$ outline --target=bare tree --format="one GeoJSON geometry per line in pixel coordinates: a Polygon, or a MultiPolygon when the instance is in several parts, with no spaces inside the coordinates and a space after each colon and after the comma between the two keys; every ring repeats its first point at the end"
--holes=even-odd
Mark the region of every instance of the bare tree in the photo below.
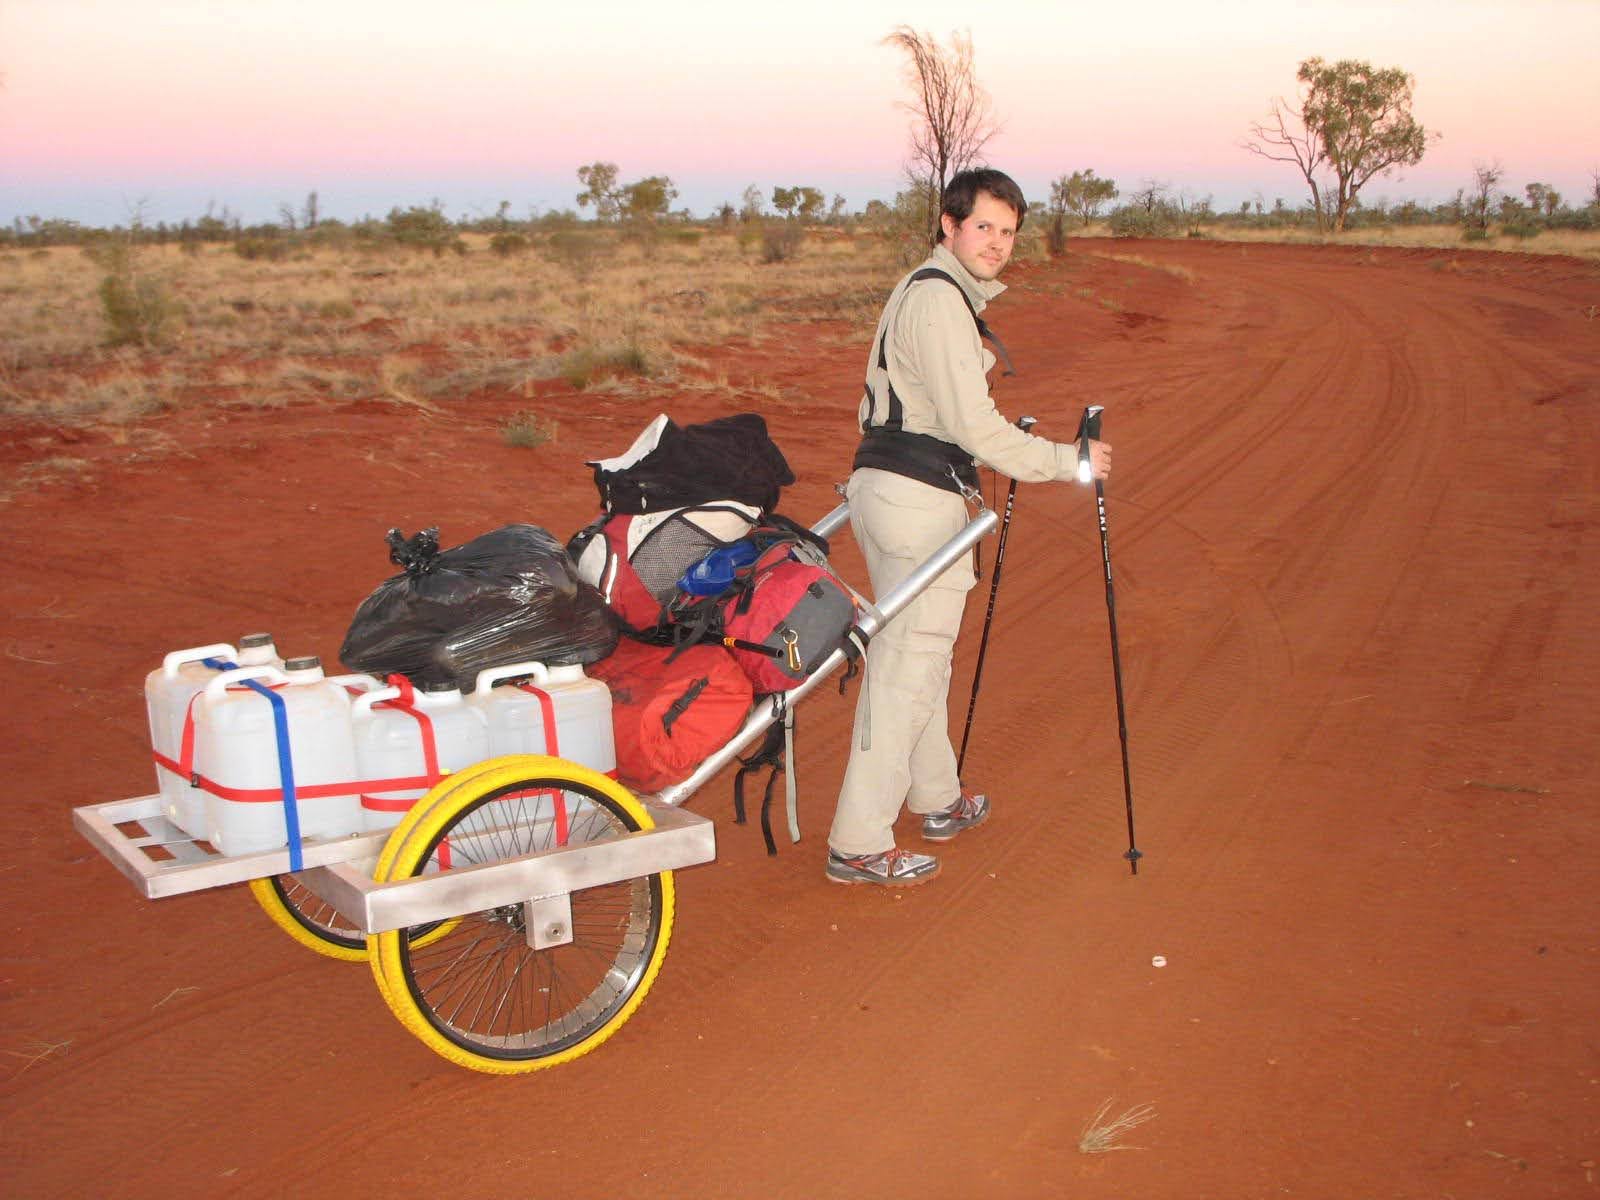
{"type": "Polygon", "coordinates": [[[1399,68],[1376,69],[1364,61],[1343,60],[1330,64],[1315,56],[1299,64],[1300,108],[1292,108],[1281,99],[1275,100],[1269,122],[1253,124],[1244,148],[1270,160],[1294,163],[1308,183],[1320,228],[1341,232],[1360,190],[1371,178],[1420,161],[1432,136],[1410,115],[1414,78],[1399,68]]]}
{"type": "Polygon", "coordinates": [[[1491,164],[1475,164],[1473,190],[1465,205],[1464,219],[1469,228],[1486,232],[1488,227],[1488,219],[1497,187],[1504,174],[1503,166],[1496,160],[1491,164]]]}
{"type": "MultiPolygon", "coordinates": [[[[930,34],[901,25],[885,38],[884,43],[904,52],[907,60],[905,74],[914,98],[905,105],[913,117],[908,175],[912,183],[937,198],[952,175],[981,161],[982,149],[999,128],[993,117],[989,97],[976,80],[970,33],[953,32],[946,48],[930,34]]],[[[933,203],[931,238],[937,236],[938,202],[933,203]]]]}
{"type": "Polygon", "coordinates": [[[1320,229],[1325,229],[1327,223],[1318,176],[1326,158],[1320,136],[1306,125],[1300,111],[1292,108],[1281,98],[1274,98],[1269,124],[1258,122],[1251,124],[1251,140],[1243,143],[1245,149],[1269,160],[1293,163],[1301,173],[1309,189],[1320,229]]]}
{"type": "Polygon", "coordinates": [[[1137,207],[1148,215],[1153,215],[1156,211],[1167,203],[1167,196],[1171,185],[1167,182],[1147,178],[1140,181],[1140,187],[1129,195],[1130,204],[1137,207]]]}

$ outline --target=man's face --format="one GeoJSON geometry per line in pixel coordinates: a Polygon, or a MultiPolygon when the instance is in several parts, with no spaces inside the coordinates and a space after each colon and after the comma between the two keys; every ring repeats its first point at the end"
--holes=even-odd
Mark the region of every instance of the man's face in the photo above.
{"type": "Polygon", "coordinates": [[[980,190],[976,196],[972,211],[964,222],[957,223],[948,213],[941,216],[941,225],[945,235],[944,243],[966,269],[979,280],[990,281],[996,279],[1010,258],[1014,245],[1018,216],[1011,206],[980,190]]]}

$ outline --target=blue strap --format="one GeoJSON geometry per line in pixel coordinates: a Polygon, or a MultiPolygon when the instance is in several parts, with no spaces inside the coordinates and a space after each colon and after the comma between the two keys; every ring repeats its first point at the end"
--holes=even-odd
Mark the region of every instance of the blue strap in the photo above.
{"type": "MultiPolygon", "coordinates": [[[[254,680],[243,680],[243,685],[267,698],[273,709],[281,785],[291,872],[298,872],[304,867],[293,769],[285,702],[281,696],[254,680]]],[[[219,659],[203,659],[204,665],[217,670],[233,669],[235,665],[219,659]]]]}

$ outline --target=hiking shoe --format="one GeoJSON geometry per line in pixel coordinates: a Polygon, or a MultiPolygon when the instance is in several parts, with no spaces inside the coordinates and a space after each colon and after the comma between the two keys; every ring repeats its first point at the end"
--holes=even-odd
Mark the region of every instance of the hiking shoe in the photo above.
{"type": "Polygon", "coordinates": [[[963,831],[981,824],[987,819],[991,811],[991,804],[986,795],[962,791],[957,801],[948,809],[925,815],[923,819],[922,835],[925,840],[942,841],[950,840],[963,831]]]}
{"type": "Polygon", "coordinates": [[[860,856],[844,856],[830,850],[824,874],[830,882],[844,884],[873,884],[897,887],[912,886],[926,882],[938,874],[941,865],[936,857],[895,848],[885,852],[860,856]]]}

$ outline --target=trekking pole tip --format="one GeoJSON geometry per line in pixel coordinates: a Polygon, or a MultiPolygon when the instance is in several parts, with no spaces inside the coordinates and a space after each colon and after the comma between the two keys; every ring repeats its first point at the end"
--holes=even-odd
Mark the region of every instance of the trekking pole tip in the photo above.
{"type": "Polygon", "coordinates": [[[1129,861],[1131,873],[1136,876],[1138,873],[1138,860],[1143,857],[1143,852],[1132,846],[1127,851],[1122,856],[1129,861]]]}

